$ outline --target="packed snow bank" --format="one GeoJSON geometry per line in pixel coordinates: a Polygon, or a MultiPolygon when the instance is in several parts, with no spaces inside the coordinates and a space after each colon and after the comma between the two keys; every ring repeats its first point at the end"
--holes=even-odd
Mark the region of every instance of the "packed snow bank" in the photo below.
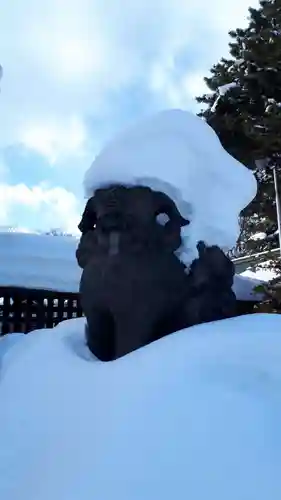
{"type": "Polygon", "coordinates": [[[243,301],[261,301],[264,297],[264,293],[257,293],[254,289],[265,281],[256,277],[246,276],[242,274],[238,275],[236,274],[234,277],[233,290],[238,300],[243,301]]]}
{"type": "Polygon", "coordinates": [[[216,244],[225,250],[234,247],[239,234],[238,214],[256,195],[256,181],[252,173],[232,157],[223,149],[215,132],[200,118],[185,111],[177,110],[168,110],[157,114],[137,124],[124,132],[106,146],[96,158],[85,175],[84,182],[86,196],[90,197],[97,188],[113,183],[122,183],[128,185],[146,185],[154,189],[163,191],[175,201],[182,214],[191,220],[191,224],[182,230],[184,244],[180,254],[181,259],[188,264],[197,256],[196,243],[202,239],[208,244],[216,244]]]}
{"type": "Polygon", "coordinates": [[[77,238],[58,236],[52,236],[33,234],[11,233],[0,232],[0,286],[18,286],[22,287],[46,289],[69,292],[78,291],[81,272],[76,261],[75,254],[78,243],[77,238]]]}
{"type": "MultiPolygon", "coordinates": [[[[276,278],[281,275],[275,269],[270,269],[266,268],[259,268],[254,271],[248,269],[240,274],[234,276],[234,280],[233,289],[236,293],[236,297],[243,301],[250,300],[259,301],[264,299],[265,294],[256,291],[255,289],[257,286],[265,284],[276,278]]],[[[267,263],[263,263],[266,265],[267,263]]]]}
{"type": "Polygon", "coordinates": [[[249,269],[240,274],[243,276],[243,277],[258,280],[261,282],[268,282],[274,279],[278,276],[278,272],[271,269],[264,268],[260,268],[253,271],[249,270],[249,269]]]}
{"type": "Polygon", "coordinates": [[[19,340],[22,340],[26,338],[26,335],[23,333],[15,333],[11,334],[7,334],[3,336],[0,336],[0,369],[1,371],[1,366],[2,360],[4,356],[14,345],[18,343],[19,340]]]}
{"type": "Polygon", "coordinates": [[[98,362],[85,348],[83,337],[84,320],[73,320],[63,323],[53,330],[38,331],[19,340],[4,356],[0,373],[0,397],[1,415],[0,438],[0,500],[141,500],[170,499],[214,500],[279,500],[281,496],[281,363],[281,317],[277,315],[252,315],[195,327],[169,336],[112,363],[98,362]]]}

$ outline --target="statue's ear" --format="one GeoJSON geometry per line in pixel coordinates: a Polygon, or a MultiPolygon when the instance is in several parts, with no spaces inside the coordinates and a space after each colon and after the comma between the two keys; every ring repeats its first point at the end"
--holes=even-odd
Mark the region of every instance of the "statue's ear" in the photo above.
{"type": "Polygon", "coordinates": [[[95,210],[94,201],[93,197],[88,200],[88,201],[85,208],[80,222],[78,226],[78,228],[81,232],[83,234],[87,233],[89,231],[94,229],[96,223],[96,219],[97,219],[95,210]]]}
{"type": "Polygon", "coordinates": [[[164,221],[164,229],[163,233],[165,241],[166,249],[169,249],[169,251],[176,251],[180,247],[181,243],[181,227],[189,225],[189,220],[185,219],[180,213],[174,201],[165,194],[161,192],[155,192],[154,196],[155,206],[155,214],[158,220],[160,216],[165,217],[164,221]]]}
{"type": "Polygon", "coordinates": [[[161,214],[166,214],[170,220],[170,226],[175,224],[180,227],[188,225],[191,222],[183,217],[182,217],[175,203],[165,194],[161,192],[156,192],[154,196],[155,206],[156,210],[154,215],[158,216],[161,214]]]}

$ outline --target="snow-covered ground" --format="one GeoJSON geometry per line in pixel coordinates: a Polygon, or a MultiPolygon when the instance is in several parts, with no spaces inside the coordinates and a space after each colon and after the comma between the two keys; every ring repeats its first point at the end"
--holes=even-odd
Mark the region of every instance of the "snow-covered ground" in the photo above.
{"type": "MultiPolygon", "coordinates": [[[[28,335],[12,334],[0,339],[0,500],[7,500],[186,500],[279,500],[281,496],[281,335],[281,316],[258,314],[196,326],[171,335],[111,363],[102,363],[92,356],[84,343],[84,318],[64,322],[51,330],[39,330],[28,335]]],[[[128,184],[141,183],[163,191],[174,198],[183,215],[190,218],[192,224],[183,230],[184,245],[180,257],[187,263],[197,255],[195,249],[198,239],[225,248],[232,247],[238,233],[238,213],[255,195],[256,183],[252,174],[223,150],[214,132],[200,119],[179,110],[162,113],[122,135],[101,152],[84,179],[88,196],[99,186],[118,181],[128,184]]],[[[71,291],[78,291],[80,272],[75,259],[77,239],[2,232],[0,236],[0,284],[71,291]]],[[[234,290],[239,299],[253,298],[253,286],[260,281],[235,276],[234,290]]]]}
{"type": "Polygon", "coordinates": [[[253,173],[227,153],[223,148],[216,134],[206,122],[189,112],[178,110],[166,110],[138,123],[118,136],[103,149],[85,175],[84,183],[87,198],[91,196],[96,188],[117,182],[129,185],[141,184],[166,193],[175,201],[182,215],[190,220],[191,224],[182,229],[183,245],[179,257],[188,264],[198,255],[196,247],[198,241],[203,240],[207,244],[217,244],[226,251],[235,246],[239,233],[238,216],[240,212],[255,196],[257,185],[253,173]]]}
{"type": "Polygon", "coordinates": [[[111,363],[98,362],[84,346],[84,319],[72,320],[61,324],[53,330],[44,330],[22,337],[3,355],[0,382],[1,423],[0,428],[0,500],[157,500],[187,499],[198,500],[279,500],[281,496],[281,425],[281,316],[258,314],[197,326],[169,336],[111,363]]]}

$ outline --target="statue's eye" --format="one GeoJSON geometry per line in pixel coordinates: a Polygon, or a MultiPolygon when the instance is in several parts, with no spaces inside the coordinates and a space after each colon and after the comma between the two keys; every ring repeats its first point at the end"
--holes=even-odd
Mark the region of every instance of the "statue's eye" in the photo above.
{"type": "Polygon", "coordinates": [[[85,209],[78,227],[82,234],[86,234],[88,231],[92,231],[96,226],[96,214],[91,208],[91,206],[89,202],[88,202],[85,209]]]}
{"type": "Polygon", "coordinates": [[[161,212],[156,215],[156,219],[157,223],[163,226],[165,226],[170,219],[167,213],[163,212],[161,212]]]}

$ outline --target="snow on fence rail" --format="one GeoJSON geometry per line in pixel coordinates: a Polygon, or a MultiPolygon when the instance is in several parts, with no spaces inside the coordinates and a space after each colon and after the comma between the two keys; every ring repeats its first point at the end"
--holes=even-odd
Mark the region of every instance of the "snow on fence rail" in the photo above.
{"type": "Polygon", "coordinates": [[[14,287],[0,287],[0,335],[17,332],[25,333],[42,328],[51,328],[64,320],[83,316],[78,293],[62,292],[14,287]]]}
{"type": "Polygon", "coordinates": [[[233,258],[232,260],[234,264],[236,272],[237,273],[239,274],[243,272],[253,265],[258,262],[260,263],[266,260],[270,260],[270,258],[276,258],[280,253],[280,249],[278,248],[276,249],[260,252],[261,253],[252,254],[237,258],[233,258]]]}

